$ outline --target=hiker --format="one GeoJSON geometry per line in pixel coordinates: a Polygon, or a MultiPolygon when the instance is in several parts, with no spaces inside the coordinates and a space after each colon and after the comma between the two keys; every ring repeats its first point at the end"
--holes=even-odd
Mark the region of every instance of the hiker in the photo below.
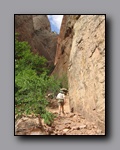
{"type": "Polygon", "coordinates": [[[59,115],[61,114],[61,110],[64,115],[64,104],[65,96],[65,92],[61,90],[60,91],[57,96],[56,99],[58,100],[59,110],[59,115]]]}

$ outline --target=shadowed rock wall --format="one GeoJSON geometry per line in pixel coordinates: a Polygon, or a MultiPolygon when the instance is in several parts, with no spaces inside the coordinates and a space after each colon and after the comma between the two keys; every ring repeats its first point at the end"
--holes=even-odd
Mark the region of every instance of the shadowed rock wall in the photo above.
{"type": "Polygon", "coordinates": [[[47,17],[47,15],[15,15],[15,32],[17,32],[21,35],[19,35],[19,40],[22,41],[26,41],[30,44],[32,52],[37,53],[41,56],[43,56],[48,60],[50,65],[53,65],[54,63],[55,56],[57,43],[57,39],[58,35],[52,32],[51,33],[50,23],[47,17]]]}

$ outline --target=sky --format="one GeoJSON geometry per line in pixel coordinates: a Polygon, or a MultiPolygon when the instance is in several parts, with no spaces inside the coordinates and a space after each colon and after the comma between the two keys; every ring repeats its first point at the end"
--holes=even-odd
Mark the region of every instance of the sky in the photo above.
{"type": "Polygon", "coordinates": [[[51,25],[51,30],[57,32],[59,34],[60,29],[63,16],[64,15],[47,15],[51,25]]]}

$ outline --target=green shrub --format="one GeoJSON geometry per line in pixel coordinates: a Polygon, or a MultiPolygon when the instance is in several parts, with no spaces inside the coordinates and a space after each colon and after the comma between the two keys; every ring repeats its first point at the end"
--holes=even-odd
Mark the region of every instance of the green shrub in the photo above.
{"type": "Polygon", "coordinates": [[[19,42],[16,36],[15,41],[15,114],[20,115],[25,114],[29,114],[33,113],[37,115],[38,114],[40,114],[42,118],[44,118],[45,123],[50,124],[51,124],[55,116],[51,113],[46,110],[47,105],[48,107],[48,102],[45,97],[47,92],[48,93],[54,93],[54,98],[62,87],[68,88],[67,77],[65,76],[61,77],[63,78],[58,79],[54,76],[48,76],[48,75],[51,70],[52,69],[49,70],[47,66],[47,60],[43,57],[37,56],[39,55],[31,53],[31,48],[27,42],[23,41],[24,42],[19,42]]]}
{"type": "Polygon", "coordinates": [[[54,119],[55,115],[47,111],[43,114],[42,113],[42,118],[44,118],[44,122],[48,125],[51,125],[54,119]]]}
{"type": "Polygon", "coordinates": [[[16,36],[15,41],[15,114],[20,115],[25,114],[29,114],[33,113],[36,114],[40,114],[49,123],[49,120],[51,123],[51,118],[53,119],[53,117],[49,118],[50,114],[51,113],[47,113],[46,108],[48,104],[47,100],[45,99],[45,95],[48,88],[48,82],[47,84],[48,77],[47,75],[49,71],[46,65],[47,64],[47,60],[43,57],[38,56],[37,54],[33,54],[30,49],[30,47],[28,43],[23,41],[24,42],[19,42],[16,36]],[[45,118],[48,116],[48,119],[45,118]]]}

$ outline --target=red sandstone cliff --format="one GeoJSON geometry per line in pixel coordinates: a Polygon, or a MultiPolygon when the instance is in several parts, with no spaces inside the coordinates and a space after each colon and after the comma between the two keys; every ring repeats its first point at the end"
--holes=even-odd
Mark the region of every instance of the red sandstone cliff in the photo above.
{"type": "Polygon", "coordinates": [[[68,62],[70,54],[72,43],[74,31],[73,33],[73,27],[75,23],[79,17],[79,15],[64,15],[61,26],[60,34],[59,34],[57,42],[57,47],[55,59],[55,68],[53,72],[53,74],[57,74],[58,77],[60,77],[64,74],[65,75],[67,74],[68,62]]]}

